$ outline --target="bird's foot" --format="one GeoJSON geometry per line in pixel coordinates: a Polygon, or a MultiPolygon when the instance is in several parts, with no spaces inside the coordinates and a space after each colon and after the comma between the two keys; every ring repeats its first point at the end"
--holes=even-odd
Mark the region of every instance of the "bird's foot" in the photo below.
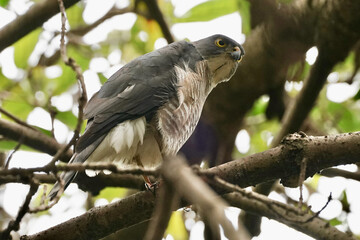
{"type": "Polygon", "coordinates": [[[159,185],[159,182],[152,183],[150,182],[145,182],[145,186],[146,190],[151,191],[149,192],[153,193],[154,196],[156,196],[156,192],[159,187],[160,183],[159,185]]]}

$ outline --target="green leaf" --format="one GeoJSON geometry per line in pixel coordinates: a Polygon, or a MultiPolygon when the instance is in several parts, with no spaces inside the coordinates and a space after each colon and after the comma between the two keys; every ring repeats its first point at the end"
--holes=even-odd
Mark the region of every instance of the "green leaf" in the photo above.
{"type": "Polygon", "coordinates": [[[232,13],[238,10],[237,1],[238,0],[211,0],[197,5],[191,9],[186,13],[185,13],[183,17],[177,19],[177,22],[185,22],[204,21],[208,21],[221,16],[232,13]]]}
{"type": "Polygon", "coordinates": [[[342,206],[342,210],[347,213],[350,213],[351,212],[350,207],[350,202],[349,204],[346,191],[345,189],[342,193],[341,199],[340,199],[342,206]]]}
{"type": "Polygon", "coordinates": [[[80,26],[84,26],[85,24],[82,15],[84,9],[83,8],[84,5],[82,4],[76,4],[66,10],[66,12],[67,18],[72,29],[74,29],[80,26]]]}
{"type": "Polygon", "coordinates": [[[57,112],[56,117],[56,119],[60,120],[62,122],[67,125],[70,129],[75,129],[77,122],[77,117],[71,112],[73,111],[67,111],[65,112],[57,112]]]}
{"type": "Polygon", "coordinates": [[[339,219],[335,218],[332,218],[334,219],[329,220],[330,225],[332,226],[336,226],[342,224],[342,223],[339,219]]]}
{"type": "Polygon", "coordinates": [[[172,213],[166,232],[166,234],[170,234],[174,239],[188,239],[188,233],[185,227],[183,218],[182,213],[182,211],[176,211],[172,213]]]}
{"type": "Polygon", "coordinates": [[[250,1],[238,0],[238,10],[239,10],[242,21],[242,32],[245,34],[249,34],[251,30],[251,20],[250,5],[250,1]]]}
{"type": "Polygon", "coordinates": [[[339,103],[329,102],[327,108],[328,113],[334,118],[334,122],[337,123],[338,129],[342,132],[350,132],[357,131],[359,130],[360,122],[360,115],[356,110],[356,108],[352,109],[351,110],[351,105],[349,105],[350,103],[345,102],[343,103],[339,103]]]}
{"type": "Polygon", "coordinates": [[[42,29],[38,28],[18,41],[13,45],[15,50],[14,53],[14,60],[17,67],[25,69],[27,67],[27,63],[28,59],[32,52],[38,40],[39,35],[42,29]]]}
{"type": "Polygon", "coordinates": [[[173,22],[178,23],[192,22],[203,21],[209,21],[219,17],[239,11],[242,19],[243,28],[242,31],[246,34],[250,32],[250,4],[248,1],[240,0],[212,0],[205,2],[195,6],[186,13],[185,13],[183,17],[173,19],[173,22]]]}
{"type": "Polygon", "coordinates": [[[360,89],[353,98],[353,100],[359,100],[360,98],[360,89]]]}
{"type": "Polygon", "coordinates": [[[350,73],[354,71],[355,53],[354,51],[351,51],[349,55],[348,55],[344,61],[337,64],[335,66],[333,70],[333,71],[338,72],[348,72],[350,73]]]}
{"type": "Polygon", "coordinates": [[[74,59],[78,65],[82,68],[83,71],[87,69],[88,69],[91,57],[90,59],[89,56],[83,56],[88,53],[90,54],[94,53],[87,47],[81,47],[81,48],[74,46],[68,46],[67,49],[68,55],[69,57],[74,59]]]}
{"type": "MultiPolygon", "coordinates": [[[[10,151],[12,150],[17,146],[18,142],[10,140],[0,140],[0,151],[10,151]]],[[[27,146],[23,145],[21,145],[19,149],[21,150],[30,151],[35,151],[35,150],[27,146]]]]}
{"type": "Polygon", "coordinates": [[[100,194],[93,198],[95,200],[103,198],[104,199],[108,200],[109,202],[113,200],[115,198],[121,198],[125,197],[128,190],[126,188],[112,187],[108,187],[104,189],[100,192],[100,194]]]}
{"type": "Polygon", "coordinates": [[[11,80],[6,77],[2,74],[2,71],[0,71],[0,94],[1,92],[1,91],[5,91],[12,87],[13,86],[17,84],[17,82],[11,80]]]}
{"type": "Polygon", "coordinates": [[[27,96],[23,93],[19,93],[19,94],[12,91],[10,97],[5,99],[2,103],[2,107],[6,110],[10,112],[17,117],[22,120],[26,120],[28,114],[32,111],[34,107],[29,103],[27,96]]]}
{"type": "Polygon", "coordinates": [[[8,5],[9,1],[10,0],[0,0],[0,6],[2,7],[6,7],[8,5]]]}
{"type": "Polygon", "coordinates": [[[247,115],[249,116],[253,116],[261,114],[264,114],[266,110],[268,103],[268,101],[264,101],[264,98],[259,98],[259,99],[255,101],[251,110],[247,115]]]}
{"type": "Polygon", "coordinates": [[[99,73],[98,72],[98,76],[102,85],[103,84],[107,81],[107,79],[103,74],[99,73]]]}
{"type": "Polygon", "coordinates": [[[49,81],[49,83],[53,84],[52,89],[53,87],[53,95],[59,95],[64,92],[68,90],[70,86],[71,86],[77,83],[76,77],[76,73],[68,66],[66,66],[63,62],[59,62],[61,63],[59,64],[62,69],[62,75],[49,81]]]}
{"type": "Polygon", "coordinates": [[[51,131],[37,126],[32,126],[41,132],[42,133],[50,137],[52,137],[52,135],[51,131]]]}

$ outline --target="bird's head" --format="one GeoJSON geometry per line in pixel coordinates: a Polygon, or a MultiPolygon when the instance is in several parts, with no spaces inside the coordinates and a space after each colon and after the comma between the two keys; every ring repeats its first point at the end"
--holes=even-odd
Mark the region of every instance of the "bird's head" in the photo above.
{"type": "Polygon", "coordinates": [[[245,53],[243,47],[238,43],[232,39],[223,35],[218,34],[193,42],[194,46],[201,55],[207,62],[210,70],[212,74],[212,84],[216,85],[217,84],[224,81],[228,81],[236,71],[238,64],[242,59],[245,53]]]}

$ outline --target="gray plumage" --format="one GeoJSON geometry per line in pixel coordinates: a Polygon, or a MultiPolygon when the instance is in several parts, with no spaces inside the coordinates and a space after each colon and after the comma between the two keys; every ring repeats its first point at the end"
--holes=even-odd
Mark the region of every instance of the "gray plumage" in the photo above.
{"type": "MultiPolygon", "coordinates": [[[[220,82],[229,80],[236,70],[238,61],[243,57],[244,51],[240,44],[223,35],[215,35],[192,43],[184,41],[176,42],[157,50],[144,55],[128,63],[115,73],[89,101],[85,109],[85,116],[88,120],[86,130],[77,143],[75,152],[70,162],[93,162],[114,161],[125,166],[138,165],[146,167],[155,167],[162,161],[163,156],[176,154],[194,130],[200,117],[203,105],[210,91],[220,82]]],[[[62,175],[66,186],[76,177],[76,172],[67,172],[62,175]]],[[[57,182],[49,194],[51,199],[56,195],[60,187],[57,182]]]]}

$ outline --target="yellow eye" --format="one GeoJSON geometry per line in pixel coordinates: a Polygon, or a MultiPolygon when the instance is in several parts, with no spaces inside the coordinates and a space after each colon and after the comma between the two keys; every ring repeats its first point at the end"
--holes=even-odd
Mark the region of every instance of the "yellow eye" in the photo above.
{"type": "Polygon", "coordinates": [[[217,39],[215,42],[216,46],[221,47],[225,47],[226,45],[226,43],[221,39],[217,39]]]}

